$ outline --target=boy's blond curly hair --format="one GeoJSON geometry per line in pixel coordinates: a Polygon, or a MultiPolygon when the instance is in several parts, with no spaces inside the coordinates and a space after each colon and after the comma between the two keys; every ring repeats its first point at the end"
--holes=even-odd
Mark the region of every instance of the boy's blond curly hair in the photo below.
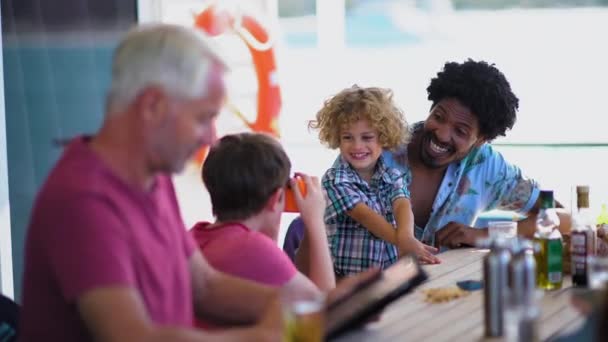
{"type": "Polygon", "coordinates": [[[309,128],[319,130],[319,138],[322,143],[333,149],[339,148],[340,142],[340,133],[343,128],[362,119],[367,120],[371,126],[378,134],[378,141],[383,148],[391,150],[408,141],[410,137],[409,128],[402,111],[393,103],[393,94],[390,89],[374,87],[360,87],[354,84],[352,87],[344,89],[324,102],[324,106],[316,113],[316,120],[309,121],[309,128]]]}

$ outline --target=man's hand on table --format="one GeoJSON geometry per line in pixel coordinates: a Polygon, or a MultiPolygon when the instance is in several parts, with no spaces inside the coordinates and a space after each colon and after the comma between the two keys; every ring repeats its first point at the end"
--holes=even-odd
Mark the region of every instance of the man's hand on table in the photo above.
{"type": "Polygon", "coordinates": [[[487,237],[487,229],[479,229],[455,222],[450,222],[441,229],[435,234],[435,241],[438,246],[445,246],[449,248],[458,248],[475,246],[476,241],[477,239],[487,237]]]}

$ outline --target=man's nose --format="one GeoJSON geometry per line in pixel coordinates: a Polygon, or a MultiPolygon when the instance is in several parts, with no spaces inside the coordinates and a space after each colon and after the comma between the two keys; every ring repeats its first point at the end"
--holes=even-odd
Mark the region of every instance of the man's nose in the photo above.
{"type": "Polygon", "coordinates": [[[435,131],[436,138],[441,142],[444,143],[448,143],[450,140],[450,128],[446,125],[439,125],[435,131]]]}

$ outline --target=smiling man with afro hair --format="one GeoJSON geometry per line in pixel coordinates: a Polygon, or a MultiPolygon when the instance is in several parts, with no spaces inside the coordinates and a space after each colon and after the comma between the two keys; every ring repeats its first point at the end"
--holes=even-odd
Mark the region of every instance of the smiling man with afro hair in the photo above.
{"type": "MultiPolygon", "coordinates": [[[[521,169],[508,161],[488,143],[503,135],[515,125],[519,102],[504,74],[491,63],[469,59],[463,62],[447,62],[427,86],[428,98],[432,104],[427,120],[412,125],[411,140],[395,150],[383,153],[387,164],[411,173],[410,191],[415,223],[415,236],[424,243],[449,248],[455,248],[474,245],[477,239],[487,236],[487,227],[476,227],[475,222],[481,212],[497,209],[516,212],[527,217],[518,222],[518,234],[531,238],[535,230],[536,215],[539,207],[539,185],[524,175],[521,169]]],[[[570,217],[565,211],[559,213],[561,221],[560,232],[569,232],[570,217]]]]}
{"type": "Polygon", "coordinates": [[[473,115],[477,118],[480,132],[488,140],[492,140],[498,136],[505,136],[506,130],[512,128],[516,120],[516,115],[519,105],[519,101],[517,97],[512,91],[509,83],[502,72],[493,65],[482,61],[476,62],[470,59],[461,64],[453,62],[449,62],[444,65],[443,71],[439,72],[427,88],[428,98],[434,106],[444,98],[457,98],[464,106],[468,107],[473,115]]]}

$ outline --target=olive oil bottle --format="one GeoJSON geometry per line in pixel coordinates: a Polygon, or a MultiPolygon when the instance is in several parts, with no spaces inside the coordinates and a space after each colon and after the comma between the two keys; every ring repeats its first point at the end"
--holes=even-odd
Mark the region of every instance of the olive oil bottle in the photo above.
{"type": "Polygon", "coordinates": [[[546,290],[553,290],[561,288],[563,279],[563,243],[561,234],[558,228],[560,222],[554,207],[553,191],[542,190],[540,194],[541,207],[537,217],[536,230],[534,240],[540,246],[539,250],[535,255],[537,266],[537,284],[539,288],[546,290]]]}

